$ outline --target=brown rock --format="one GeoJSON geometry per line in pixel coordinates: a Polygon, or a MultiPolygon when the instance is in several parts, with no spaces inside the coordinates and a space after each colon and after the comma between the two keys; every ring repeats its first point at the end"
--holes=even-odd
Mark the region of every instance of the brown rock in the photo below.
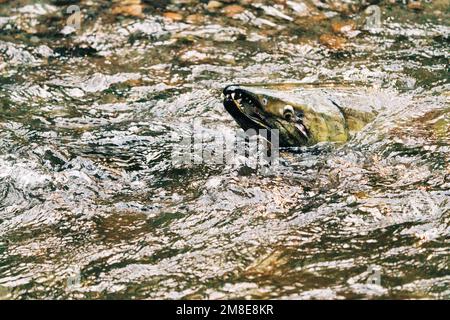
{"type": "Polygon", "coordinates": [[[112,14],[117,15],[129,16],[138,17],[143,17],[142,10],[142,4],[132,4],[128,5],[118,5],[112,8],[112,14]]]}
{"type": "Polygon", "coordinates": [[[213,1],[209,1],[207,5],[207,9],[210,11],[215,11],[223,6],[223,4],[222,3],[218,1],[212,0],[213,1]]]}
{"type": "Polygon", "coordinates": [[[353,30],[355,29],[355,24],[353,21],[349,20],[350,21],[339,21],[341,22],[336,21],[332,22],[331,27],[333,32],[335,33],[339,33],[343,34],[353,30]]]}
{"type": "Polygon", "coordinates": [[[201,24],[203,23],[205,19],[203,18],[205,17],[200,14],[192,14],[188,16],[187,15],[186,22],[193,24],[201,24]]]}
{"type": "Polygon", "coordinates": [[[229,5],[225,7],[224,7],[223,11],[227,16],[231,17],[237,14],[241,13],[245,10],[244,7],[243,7],[239,5],[229,5]]]}
{"type": "Polygon", "coordinates": [[[320,36],[319,41],[322,44],[330,49],[339,50],[343,49],[343,48],[346,43],[346,42],[345,38],[344,38],[330,34],[324,34],[320,36]]]}
{"type": "Polygon", "coordinates": [[[353,13],[353,9],[350,4],[346,3],[342,1],[334,1],[336,2],[331,2],[330,5],[331,10],[336,11],[343,14],[347,15],[347,16],[353,13]]]}
{"type": "Polygon", "coordinates": [[[163,13],[163,16],[168,19],[174,21],[179,21],[183,20],[183,16],[179,13],[175,12],[167,12],[163,13]]]}
{"type": "Polygon", "coordinates": [[[413,2],[409,2],[407,6],[409,9],[419,11],[419,10],[423,10],[423,7],[421,2],[419,1],[411,1],[413,2]]]}

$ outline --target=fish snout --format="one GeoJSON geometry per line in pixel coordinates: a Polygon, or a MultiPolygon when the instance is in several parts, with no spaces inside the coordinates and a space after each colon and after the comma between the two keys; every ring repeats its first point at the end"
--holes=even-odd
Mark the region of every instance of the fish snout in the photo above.
{"type": "Polygon", "coordinates": [[[239,85],[231,84],[232,85],[228,85],[223,89],[223,93],[225,96],[230,95],[234,93],[240,89],[240,87],[239,85]]]}

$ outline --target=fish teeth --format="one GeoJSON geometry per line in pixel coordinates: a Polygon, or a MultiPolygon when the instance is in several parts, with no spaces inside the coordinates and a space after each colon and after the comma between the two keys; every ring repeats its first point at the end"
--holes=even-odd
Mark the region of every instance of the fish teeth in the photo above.
{"type": "Polygon", "coordinates": [[[235,96],[235,93],[233,93],[235,92],[231,93],[231,96],[234,100],[235,96]]]}
{"type": "Polygon", "coordinates": [[[305,127],[301,124],[295,124],[295,126],[301,133],[302,131],[302,135],[303,133],[305,137],[309,138],[309,136],[306,130],[305,131],[305,127]]]}

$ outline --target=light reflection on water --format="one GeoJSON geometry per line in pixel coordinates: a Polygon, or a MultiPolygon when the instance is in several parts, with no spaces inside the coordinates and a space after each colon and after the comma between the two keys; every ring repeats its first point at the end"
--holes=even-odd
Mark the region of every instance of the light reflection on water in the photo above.
{"type": "Polygon", "coordinates": [[[210,11],[199,4],[185,8],[181,22],[162,18],[163,12],[178,10],[182,5],[159,0],[156,5],[144,4],[143,17],[116,17],[107,1],[79,2],[85,16],[80,32],[66,36],[59,34],[65,22],[64,7],[33,7],[33,1],[23,1],[24,11],[2,4],[0,24],[0,281],[0,299],[6,291],[14,298],[357,298],[449,298],[449,193],[450,159],[448,84],[448,19],[438,0],[417,14],[399,4],[382,5],[383,27],[380,33],[363,32],[347,39],[345,50],[332,50],[317,41],[322,33],[331,33],[330,15],[333,21],[352,19],[360,31],[365,18],[359,9],[348,16],[336,7],[318,9],[310,2],[305,2],[312,11],[326,15],[313,23],[315,15],[297,16],[291,7],[275,6],[283,15],[245,4],[245,11],[233,17],[210,11]],[[301,153],[282,152],[281,168],[276,176],[265,176],[238,167],[201,164],[190,167],[175,167],[170,154],[177,142],[172,134],[188,132],[195,118],[206,133],[220,132],[229,137],[239,129],[223,107],[220,94],[225,84],[244,82],[281,82],[285,81],[354,83],[361,87],[374,88],[371,95],[361,93],[357,101],[383,104],[385,108],[378,118],[346,145],[338,148],[326,144],[304,149],[301,153]],[[366,284],[368,267],[380,267],[381,286],[366,284]],[[200,23],[186,17],[196,12],[200,23]]]}

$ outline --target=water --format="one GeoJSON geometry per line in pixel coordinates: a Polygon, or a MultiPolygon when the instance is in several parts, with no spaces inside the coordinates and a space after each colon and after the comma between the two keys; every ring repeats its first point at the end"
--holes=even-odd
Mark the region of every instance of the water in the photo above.
{"type": "Polygon", "coordinates": [[[126,2],[122,1],[69,1],[81,8],[80,30],[68,26],[77,22],[66,13],[67,1],[11,1],[0,6],[0,295],[4,298],[160,298],[164,299],[225,298],[450,298],[449,246],[450,226],[450,163],[448,51],[449,13],[447,1],[422,2],[420,12],[400,3],[380,2],[381,23],[364,30],[368,14],[355,1],[354,11],[338,2],[266,1],[241,1],[242,8],[208,9],[205,1],[162,1],[126,2]],[[359,93],[361,104],[376,104],[384,107],[378,118],[343,147],[325,144],[282,154],[278,173],[269,177],[239,165],[196,164],[190,167],[173,164],[171,155],[178,142],[175,136],[191,132],[193,120],[207,138],[217,132],[231,137],[239,128],[222,107],[221,89],[229,83],[286,82],[320,83],[330,82],[367,88],[372,94],[359,93]],[[335,21],[353,21],[354,29],[341,36],[332,32],[335,21]]]}

